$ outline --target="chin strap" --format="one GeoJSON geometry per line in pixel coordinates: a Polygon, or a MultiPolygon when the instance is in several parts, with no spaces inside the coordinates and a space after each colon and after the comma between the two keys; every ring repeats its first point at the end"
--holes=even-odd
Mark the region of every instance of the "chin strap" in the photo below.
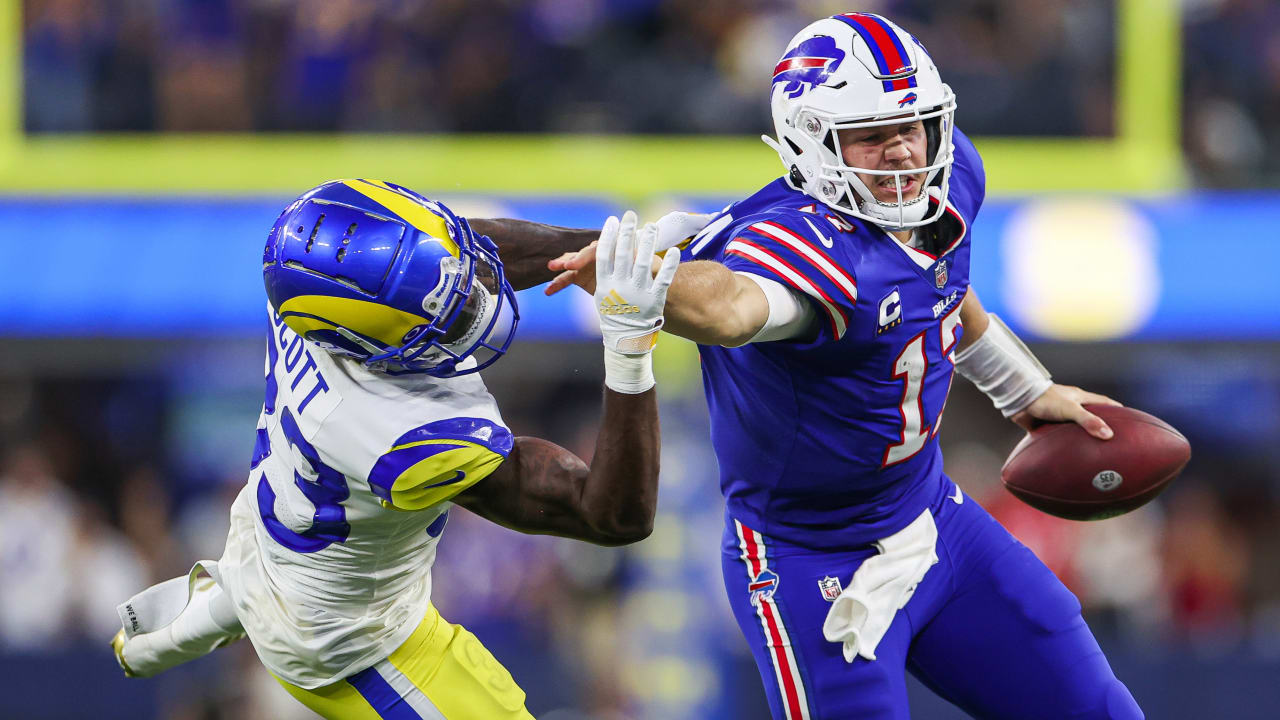
{"type": "Polygon", "coordinates": [[[334,330],[342,337],[364,349],[372,355],[379,355],[387,351],[368,341],[344,327],[338,325],[334,330]]]}
{"type": "Polygon", "coordinates": [[[899,225],[899,223],[914,223],[923,219],[929,208],[927,189],[923,189],[915,199],[900,204],[886,204],[874,199],[868,200],[864,198],[859,207],[862,212],[884,222],[878,223],[891,230],[906,229],[906,225],[899,225]]]}

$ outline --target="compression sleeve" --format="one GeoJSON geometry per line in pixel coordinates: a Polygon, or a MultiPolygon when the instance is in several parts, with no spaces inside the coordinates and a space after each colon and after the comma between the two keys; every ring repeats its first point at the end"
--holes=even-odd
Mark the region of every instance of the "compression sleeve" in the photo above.
{"type": "Polygon", "coordinates": [[[779,282],[754,273],[736,272],[735,274],[748,278],[759,286],[767,299],[769,309],[767,321],[754,336],[746,342],[749,343],[785,340],[809,335],[817,316],[814,305],[802,295],[779,282]]]}
{"type": "Polygon", "coordinates": [[[820,235],[808,224],[802,222],[796,230],[794,218],[780,217],[759,221],[738,230],[723,248],[721,262],[732,271],[755,274],[778,282],[800,294],[812,305],[821,321],[819,325],[821,335],[837,340],[843,337],[850,321],[857,298],[856,281],[852,272],[832,255],[820,235]]]}

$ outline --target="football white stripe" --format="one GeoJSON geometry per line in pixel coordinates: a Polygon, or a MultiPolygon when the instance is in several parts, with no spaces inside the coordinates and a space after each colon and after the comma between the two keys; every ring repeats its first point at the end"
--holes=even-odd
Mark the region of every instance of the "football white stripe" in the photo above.
{"type": "Polygon", "coordinates": [[[741,551],[741,557],[746,565],[746,570],[749,582],[754,580],[751,568],[750,558],[744,533],[744,527],[739,521],[734,520],[736,532],[739,539],[739,547],[741,551]]]}
{"type": "Polygon", "coordinates": [[[787,698],[788,689],[784,679],[782,666],[777,657],[777,649],[773,647],[772,635],[765,609],[766,601],[762,601],[757,606],[757,614],[761,621],[766,643],[766,648],[770,656],[779,690],[782,696],[782,704],[787,720],[793,720],[794,717],[790,709],[790,703],[787,698]]]}
{"type": "Polygon", "coordinates": [[[747,530],[753,534],[751,536],[756,548],[756,558],[760,565],[761,572],[768,569],[768,558],[766,557],[765,548],[763,542],[763,538],[756,530],[747,530]]]}
{"type": "MultiPolygon", "coordinates": [[[[757,615],[760,619],[780,692],[783,696],[783,708],[788,720],[810,720],[807,697],[786,627],[782,620],[777,604],[771,597],[767,599],[762,597],[757,609],[757,615]],[[789,673],[801,711],[800,718],[795,718],[791,711],[788,699],[788,687],[784,679],[782,665],[778,660],[778,650],[785,652],[789,673]],[[766,612],[765,605],[768,605],[775,623],[781,643],[780,648],[772,645],[773,634],[770,625],[769,616],[766,612]]],[[[753,580],[751,565],[752,557],[748,550],[745,532],[751,532],[756,551],[754,557],[759,563],[761,573],[768,569],[768,559],[766,554],[763,535],[747,528],[735,519],[736,527],[749,580],[753,580]]]]}
{"type": "Polygon", "coordinates": [[[374,666],[379,675],[425,720],[447,720],[444,715],[417,686],[388,660],[383,660],[374,666]]]}
{"type": "Polygon", "coordinates": [[[783,647],[785,651],[793,683],[798,699],[801,710],[801,719],[809,720],[809,713],[807,701],[807,697],[802,679],[800,675],[793,648],[785,624],[782,620],[777,604],[771,599],[766,601],[771,606],[783,647]]]}
{"type": "MultiPolygon", "coordinates": [[[[794,652],[785,624],[782,620],[780,612],[776,602],[771,597],[767,602],[771,606],[781,640],[785,650],[794,686],[798,695],[803,720],[809,720],[809,713],[807,697],[794,652]]],[[[753,530],[754,538],[763,570],[767,565],[767,554],[763,536],[753,530]]]]}
{"type": "MultiPolygon", "coordinates": [[[[772,635],[762,602],[757,605],[756,614],[760,620],[765,640],[765,645],[775,672],[775,677],[779,691],[783,696],[783,706],[787,720],[793,720],[786,699],[786,688],[781,666],[772,647],[772,635]]],[[[754,580],[752,565],[753,558],[748,548],[745,532],[755,532],[746,529],[741,523],[735,520],[735,524],[739,539],[739,545],[742,550],[742,557],[746,567],[748,582],[754,580]]],[[[761,561],[761,571],[765,570],[765,565],[761,561]]]]}
{"type": "Polygon", "coordinates": [[[826,273],[840,288],[844,292],[851,302],[856,303],[857,295],[856,285],[845,271],[835,266],[823,256],[803,242],[797,240],[787,232],[762,222],[752,225],[751,229],[771,236],[807,258],[812,263],[826,273]]]}
{"type": "Polygon", "coordinates": [[[794,285],[810,296],[819,301],[831,318],[836,328],[836,339],[842,338],[846,331],[846,324],[841,311],[823,296],[820,290],[807,278],[795,272],[771,256],[744,242],[735,239],[727,245],[725,252],[735,251],[747,256],[754,261],[771,269],[792,281],[794,285]]]}

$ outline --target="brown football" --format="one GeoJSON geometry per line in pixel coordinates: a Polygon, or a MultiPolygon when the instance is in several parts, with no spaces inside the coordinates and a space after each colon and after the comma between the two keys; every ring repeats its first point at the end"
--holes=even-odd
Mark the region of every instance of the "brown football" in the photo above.
{"type": "Polygon", "coordinates": [[[1191,450],[1187,439],[1173,427],[1152,415],[1130,408],[1087,404],[1089,410],[1103,419],[1115,433],[1113,439],[1102,441],[1089,435],[1076,423],[1051,423],[1035,428],[1016,446],[1003,466],[1001,478],[1006,488],[1022,501],[1046,513],[1071,520],[1097,520],[1121,515],[1137,508],[1154,498],[1179,474],[1190,458],[1191,450]]]}

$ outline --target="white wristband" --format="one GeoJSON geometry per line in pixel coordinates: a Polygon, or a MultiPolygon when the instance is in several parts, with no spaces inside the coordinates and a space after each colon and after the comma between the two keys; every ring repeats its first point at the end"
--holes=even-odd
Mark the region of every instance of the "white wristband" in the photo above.
{"type": "Polygon", "coordinates": [[[652,354],[648,352],[638,355],[626,355],[608,348],[604,348],[605,384],[609,389],[625,394],[639,394],[653,388],[656,384],[652,369],[652,354]]]}
{"type": "Polygon", "coordinates": [[[958,372],[971,381],[991,399],[996,408],[1008,418],[1026,408],[1052,386],[1051,376],[1030,351],[995,314],[988,314],[990,321],[984,333],[973,343],[956,354],[955,365],[958,372]]]}

